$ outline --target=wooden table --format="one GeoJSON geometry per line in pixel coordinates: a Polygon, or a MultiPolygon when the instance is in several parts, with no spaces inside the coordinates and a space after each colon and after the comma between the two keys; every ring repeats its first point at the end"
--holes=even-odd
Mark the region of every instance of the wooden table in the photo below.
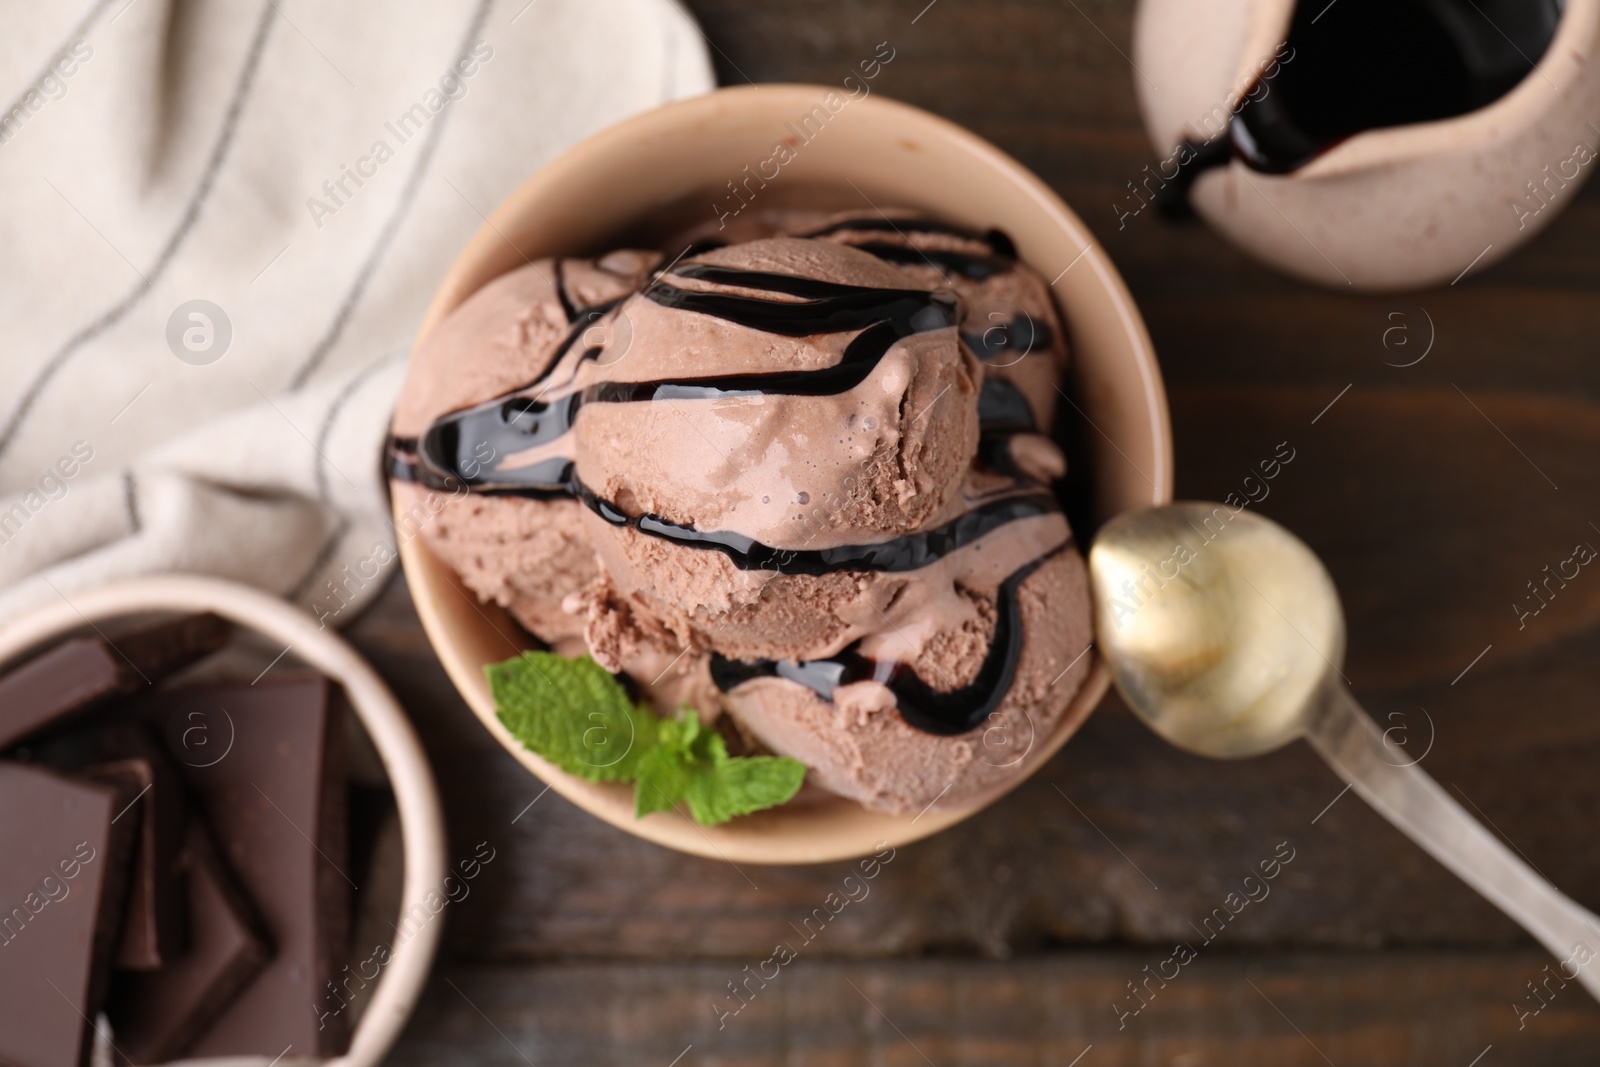
{"type": "MultiPolygon", "coordinates": [[[[1235,766],[1208,762],[1167,748],[1110,698],[1069,746],[1022,789],[954,830],[899,852],[870,887],[734,1016],[727,993],[839,885],[850,865],[744,870],[668,852],[611,829],[548,793],[497,746],[456,696],[430,652],[401,581],[352,631],[412,710],[443,784],[453,846],[465,856],[482,840],[498,851],[468,900],[452,907],[439,969],[392,1061],[396,1064],[725,1064],[1390,1065],[1593,1064],[1600,1061],[1600,1010],[1576,985],[1530,997],[1549,959],[1515,927],[1353,798],[1305,745],[1235,766]],[[1295,855],[1271,888],[1206,942],[1202,923],[1281,842],[1295,855]],[[1162,969],[1178,941],[1195,947],[1195,958],[1137,1000],[1129,986],[1162,969]]],[[[712,42],[720,80],[836,82],[883,40],[897,51],[874,88],[955,119],[1022,159],[1078,210],[1124,274],[1147,319],[1172,392],[1180,497],[1222,498],[1283,441],[1297,452],[1259,509],[1301,534],[1329,563],[1351,619],[1347,674],[1372,713],[1431,749],[1423,766],[1559,886],[1592,909],[1600,900],[1600,573],[1585,571],[1521,629],[1511,605],[1580,541],[1600,546],[1600,252],[1600,185],[1591,184],[1547,233],[1508,261],[1452,287],[1396,298],[1312,290],[1250,263],[1201,226],[1174,227],[1146,212],[1119,228],[1116,205],[1152,155],[1139,126],[1128,59],[1133,0],[788,0],[688,0],[712,42]],[[1385,348],[1385,330],[1406,324],[1414,347],[1385,348]],[[1430,318],[1438,337],[1424,362],[1401,369],[1425,342],[1430,318]]]]}

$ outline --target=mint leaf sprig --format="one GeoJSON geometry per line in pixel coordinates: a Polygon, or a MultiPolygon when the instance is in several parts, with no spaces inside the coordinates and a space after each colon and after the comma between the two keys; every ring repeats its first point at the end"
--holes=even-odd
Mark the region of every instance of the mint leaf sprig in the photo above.
{"type": "Polygon", "coordinates": [[[597,782],[634,782],[636,817],[667,810],[685,800],[694,819],[702,825],[718,825],[736,817],[784,803],[798,791],[804,777],[805,765],[791,758],[729,756],[722,735],[701,725],[696,712],[685,704],[672,719],[634,705],[617,679],[587,656],[572,660],[550,652],[527,651],[518,657],[485,667],[500,721],[527,748],[571,775],[597,782]]]}

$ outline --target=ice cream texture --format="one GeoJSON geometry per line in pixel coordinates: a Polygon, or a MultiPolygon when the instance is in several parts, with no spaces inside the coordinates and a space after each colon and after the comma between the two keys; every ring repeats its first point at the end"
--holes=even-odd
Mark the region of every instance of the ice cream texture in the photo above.
{"type": "Polygon", "coordinates": [[[969,803],[1027,773],[1029,752],[1053,732],[1089,670],[1090,616],[1084,564],[1051,485],[1068,461],[1049,434],[1067,358],[1064,329],[1045,281],[1020,262],[1004,234],[971,232],[903,212],[831,216],[790,212],[734,243],[698,242],[673,259],[651,250],[538,260],[496,278],[462,303],[419,343],[395,416],[387,462],[398,511],[477,596],[504,606],[535,636],[565,655],[588,653],[664,711],[688,702],[743,751],[768,751],[802,760],[811,783],[875,809],[898,812],[969,803]]]}

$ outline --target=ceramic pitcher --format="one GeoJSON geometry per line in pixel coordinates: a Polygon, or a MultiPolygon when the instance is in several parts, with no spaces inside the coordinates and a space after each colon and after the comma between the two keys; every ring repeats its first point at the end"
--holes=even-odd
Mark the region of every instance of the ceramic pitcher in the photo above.
{"type": "MultiPolygon", "coordinates": [[[[1385,10],[1361,0],[1142,0],[1135,20],[1133,61],[1143,119],[1160,160],[1130,186],[1139,202],[1158,192],[1186,199],[1206,222],[1252,256],[1293,276],[1339,289],[1394,290],[1454,282],[1506,256],[1554,220],[1600,161],[1600,64],[1593,62],[1600,31],[1600,0],[1510,0],[1510,6],[1471,0],[1390,0],[1385,10]],[[1449,117],[1370,128],[1331,139],[1293,158],[1259,159],[1240,115],[1262,115],[1295,102],[1267,99],[1293,63],[1302,86],[1314,73],[1306,54],[1341,31],[1349,57],[1332,67],[1326,54],[1313,58],[1337,80],[1382,67],[1373,55],[1397,41],[1394,18],[1402,11],[1450,25],[1434,36],[1459,43],[1465,54],[1444,63],[1427,48],[1392,86],[1343,82],[1350,107],[1394,105],[1404,114],[1410,96],[1433,94],[1448,79],[1445,71],[1488,51],[1521,63],[1497,98],[1449,117]]],[[[1321,105],[1335,111],[1346,102],[1334,93],[1321,105]]]]}

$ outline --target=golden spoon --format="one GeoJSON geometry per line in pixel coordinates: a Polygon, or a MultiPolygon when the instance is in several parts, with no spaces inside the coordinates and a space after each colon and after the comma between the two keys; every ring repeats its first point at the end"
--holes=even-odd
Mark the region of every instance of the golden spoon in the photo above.
{"type": "Polygon", "coordinates": [[[1361,710],[1344,683],[1345,624],[1337,591],[1319,559],[1303,542],[1271,520],[1223,505],[1184,503],[1125,513],[1100,530],[1089,557],[1099,647],[1127,704],[1161,737],[1188,751],[1218,759],[1261,755],[1303,736],[1364,800],[1458,876],[1530,932],[1563,962],[1562,973],[1600,999],[1600,919],[1555,889],[1473,819],[1361,710]]]}

